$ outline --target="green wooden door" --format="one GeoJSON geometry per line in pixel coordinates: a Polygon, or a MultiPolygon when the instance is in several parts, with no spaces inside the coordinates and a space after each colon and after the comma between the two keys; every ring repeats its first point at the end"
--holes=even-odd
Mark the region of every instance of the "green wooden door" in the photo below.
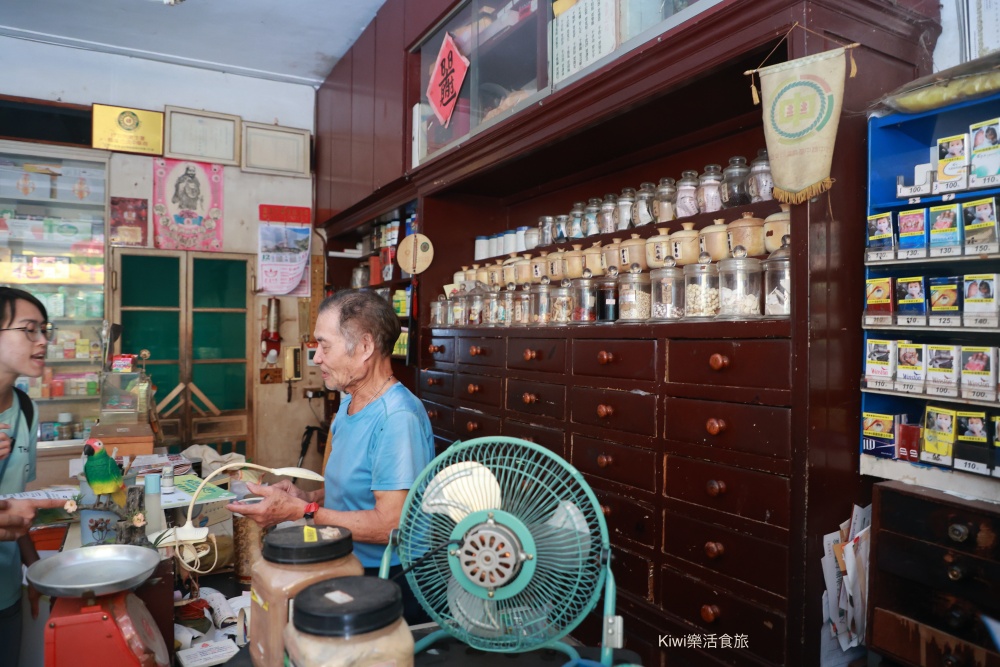
{"type": "Polygon", "coordinates": [[[152,355],[146,366],[156,388],[155,396],[166,443],[178,450],[192,444],[210,444],[224,452],[232,450],[252,454],[252,424],[250,366],[248,361],[249,335],[250,273],[253,257],[248,255],[115,249],[114,318],[123,325],[120,349],[133,354],[147,348],[152,355]]]}

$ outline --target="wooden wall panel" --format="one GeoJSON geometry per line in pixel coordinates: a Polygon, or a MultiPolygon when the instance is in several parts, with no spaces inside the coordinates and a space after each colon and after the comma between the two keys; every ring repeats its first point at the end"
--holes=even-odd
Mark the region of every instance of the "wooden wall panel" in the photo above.
{"type": "Polygon", "coordinates": [[[315,211],[314,224],[321,227],[333,214],[332,203],[332,183],[331,164],[334,139],[333,140],[334,124],[333,114],[337,96],[333,86],[332,77],[328,77],[317,91],[316,104],[315,169],[316,173],[315,188],[315,211]]]}
{"type": "MultiPolygon", "coordinates": [[[[330,205],[333,215],[337,215],[351,204],[351,183],[352,91],[352,58],[353,50],[349,50],[338,62],[332,71],[329,80],[332,87],[332,95],[330,115],[331,119],[331,145],[329,160],[325,167],[330,176],[330,205]]],[[[320,113],[327,113],[321,109],[320,113]]]]}
{"type": "Polygon", "coordinates": [[[409,145],[405,132],[406,106],[404,30],[405,0],[388,0],[377,15],[375,31],[374,129],[373,162],[373,186],[376,190],[402,176],[404,172],[404,152],[409,145]]]}
{"type": "Polygon", "coordinates": [[[351,145],[351,189],[350,204],[356,203],[372,193],[374,126],[375,52],[375,32],[376,20],[367,27],[352,48],[351,145]]]}
{"type": "Polygon", "coordinates": [[[411,47],[417,39],[424,35],[427,31],[450,11],[453,6],[460,4],[455,0],[406,0],[405,5],[404,43],[405,47],[411,47]]]}

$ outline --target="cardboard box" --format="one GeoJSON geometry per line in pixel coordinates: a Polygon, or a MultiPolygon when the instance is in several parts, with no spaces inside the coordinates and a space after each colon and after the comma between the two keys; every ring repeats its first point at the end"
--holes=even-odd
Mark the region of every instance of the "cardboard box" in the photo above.
{"type": "Polygon", "coordinates": [[[957,204],[947,204],[929,208],[930,229],[929,250],[929,257],[948,256],[956,256],[962,254],[964,227],[961,215],[961,206],[957,204]]]}
{"type": "Polygon", "coordinates": [[[898,242],[898,250],[897,255],[899,259],[909,259],[926,258],[929,244],[929,234],[928,213],[927,209],[915,209],[899,212],[897,216],[898,242]]]}
{"type": "Polygon", "coordinates": [[[995,401],[997,396],[997,378],[996,371],[997,349],[992,347],[961,346],[961,385],[963,398],[984,401],[995,401]]]}
{"type": "Polygon", "coordinates": [[[154,437],[151,427],[147,422],[111,424],[103,422],[94,426],[91,431],[91,437],[102,440],[109,452],[118,447],[117,456],[133,456],[153,453],[154,437]]]}
{"type": "Polygon", "coordinates": [[[866,412],[863,415],[863,435],[862,444],[864,453],[881,458],[894,459],[897,455],[897,431],[896,427],[897,417],[892,415],[866,412]]]}
{"type": "Polygon", "coordinates": [[[960,346],[952,345],[938,345],[930,344],[927,348],[927,394],[938,396],[956,397],[959,395],[959,377],[958,367],[961,359],[960,346]]]}
{"type": "Polygon", "coordinates": [[[927,322],[926,280],[921,276],[897,278],[896,283],[897,296],[896,301],[896,325],[911,326],[925,326],[927,322]]]}
{"type": "Polygon", "coordinates": [[[931,463],[945,467],[951,468],[953,464],[953,452],[955,439],[956,412],[940,406],[928,405],[926,409],[923,432],[923,446],[921,450],[920,461],[927,463],[931,463]]]}
{"type": "Polygon", "coordinates": [[[989,422],[985,411],[957,411],[957,433],[954,448],[954,456],[953,467],[957,470],[986,476],[990,475],[991,452],[988,434],[989,428],[989,422]]]}
{"type": "Polygon", "coordinates": [[[967,173],[969,164],[968,135],[967,133],[938,138],[938,157],[937,176],[932,189],[933,194],[939,194],[964,190],[968,185],[967,173]]]}
{"type": "Polygon", "coordinates": [[[895,390],[910,393],[924,393],[926,384],[927,366],[927,345],[923,344],[900,341],[897,346],[897,366],[895,384],[895,390]]]}
{"type": "Polygon", "coordinates": [[[1000,249],[998,242],[997,217],[997,202],[995,196],[982,199],[964,202],[962,206],[965,245],[964,254],[969,255],[976,255],[997,253],[1000,249]]]}
{"type": "Polygon", "coordinates": [[[1000,304],[996,296],[997,281],[1000,274],[990,273],[992,274],[968,274],[964,276],[963,325],[967,327],[990,328],[996,328],[1000,319],[1000,304]]]}
{"type": "Polygon", "coordinates": [[[1000,141],[996,138],[1000,128],[1000,118],[993,118],[970,125],[970,135],[971,151],[969,177],[969,187],[995,187],[1000,185],[1000,141]]]}

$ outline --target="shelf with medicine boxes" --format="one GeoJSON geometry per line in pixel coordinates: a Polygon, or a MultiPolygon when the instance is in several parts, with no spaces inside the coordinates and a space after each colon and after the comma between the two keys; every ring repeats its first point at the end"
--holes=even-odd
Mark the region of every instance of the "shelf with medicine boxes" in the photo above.
{"type": "Polygon", "coordinates": [[[869,199],[865,255],[865,354],[862,384],[862,474],[907,480],[915,474],[911,463],[947,474],[919,474],[937,488],[967,492],[974,475],[978,494],[1000,496],[1000,404],[997,400],[997,346],[1000,341],[1000,304],[995,293],[1000,276],[997,212],[1000,189],[1000,144],[997,140],[999,95],[914,114],[892,114],[869,121],[869,199]],[[896,467],[881,461],[900,462],[896,467]]]}

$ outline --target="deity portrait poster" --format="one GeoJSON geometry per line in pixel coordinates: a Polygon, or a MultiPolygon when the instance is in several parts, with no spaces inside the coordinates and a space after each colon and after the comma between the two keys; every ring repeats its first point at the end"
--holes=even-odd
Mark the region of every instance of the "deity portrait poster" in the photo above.
{"type": "Polygon", "coordinates": [[[154,158],[153,203],[154,243],[156,248],[204,251],[221,251],[223,238],[223,183],[224,167],[220,165],[165,158],[154,158]]]}

